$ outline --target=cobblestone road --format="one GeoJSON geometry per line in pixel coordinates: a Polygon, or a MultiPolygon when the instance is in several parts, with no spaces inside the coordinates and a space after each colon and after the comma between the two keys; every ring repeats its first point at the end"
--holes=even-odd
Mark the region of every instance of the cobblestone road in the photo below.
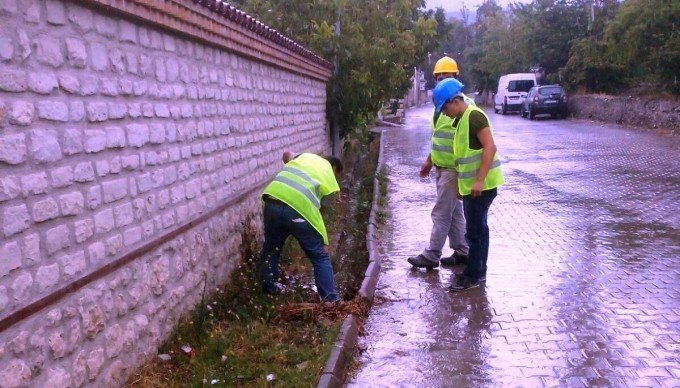
{"type": "Polygon", "coordinates": [[[409,110],[406,127],[385,132],[385,161],[389,168],[389,215],[382,243],[383,267],[374,306],[365,326],[366,336],[360,339],[360,368],[350,379],[349,386],[680,386],[680,142],[680,138],[636,131],[579,120],[526,120],[519,117],[490,114],[507,182],[500,192],[490,211],[491,243],[487,283],[482,287],[455,294],[446,291],[457,268],[441,268],[429,271],[412,269],[405,258],[420,252],[428,241],[431,224],[429,213],[435,197],[434,180],[417,178],[418,169],[428,152],[429,132],[428,121],[432,106],[409,110]]]}

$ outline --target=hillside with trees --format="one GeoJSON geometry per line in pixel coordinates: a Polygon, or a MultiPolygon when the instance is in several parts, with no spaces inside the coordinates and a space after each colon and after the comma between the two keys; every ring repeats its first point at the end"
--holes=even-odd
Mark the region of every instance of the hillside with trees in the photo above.
{"type": "Polygon", "coordinates": [[[529,3],[514,3],[504,9],[494,0],[488,0],[474,11],[464,10],[460,17],[449,18],[443,9],[426,10],[423,0],[237,0],[232,3],[334,63],[337,71],[329,84],[328,110],[332,124],[343,134],[369,121],[384,101],[405,95],[414,66],[419,66],[426,74],[432,87],[431,70],[435,61],[445,53],[458,61],[462,80],[470,91],[494,91],[500,74],[535,71],[541,74],[543,83],[561,83],[572,91],[616,93],[621,92],[680,94],[680,0],[534,0],[529,3]]]}

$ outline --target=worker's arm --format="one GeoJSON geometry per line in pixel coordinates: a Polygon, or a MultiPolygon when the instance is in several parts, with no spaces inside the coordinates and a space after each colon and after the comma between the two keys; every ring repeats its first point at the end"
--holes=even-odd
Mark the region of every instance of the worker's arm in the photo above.
{"type": "Polygon", "coordinates": [[[427,155],[426,161],[422,164],[421,169],[419,175],[422,179],[428,176],[433,166],[433,165],[430,154],[427,155]]]}
{"type": "Polygon", "coordinates": [[[482,155],[480,167],[477,173],[476,178],[471,190],[471,195],[474,197],[480,196],[483,188],[484,181],[492,165],[494,157],[497,151],[497,149],[491,131],[489,127],[485,127],[477,133],[477,137],[482,146],[482,155]]]}

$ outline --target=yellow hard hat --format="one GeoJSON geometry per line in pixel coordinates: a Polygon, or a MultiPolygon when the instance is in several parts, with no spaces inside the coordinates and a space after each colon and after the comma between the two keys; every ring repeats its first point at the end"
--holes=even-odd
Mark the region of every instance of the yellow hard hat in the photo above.
{"type": "Polygon", "coordinates": [[[455,60],[447,56],[444,56],[436,62],[435,67],[434,65],[433,76],[441,73],[454,73],[458,74],[459,72],[457,64],[455,60]]]}

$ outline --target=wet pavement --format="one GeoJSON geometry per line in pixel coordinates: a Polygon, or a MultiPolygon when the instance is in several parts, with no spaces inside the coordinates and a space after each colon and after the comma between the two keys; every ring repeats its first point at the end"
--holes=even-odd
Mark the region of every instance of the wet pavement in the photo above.
{"type": "Polygon", "coordinates": [[[506,180],[490,210],[491,243],[486,284],[457,294],[446,291],[459,267],[430,270],[412,269],[405,259],[420,252],[429,241],[431,208],[435,198],[434,178],[420,179],[417,174],[429,148],[430,105],[408,111],[406,126],[385,131],[384,163],[389,167],[388,218],[380,244],[383,265],[375,302],[360,339],[359,369],[348,379],[348,386],[412,386],[427,387],[476,386],[680,386],[680,169],[680,138],[579,120],[526,119],[490,113],[506,180]]]}

